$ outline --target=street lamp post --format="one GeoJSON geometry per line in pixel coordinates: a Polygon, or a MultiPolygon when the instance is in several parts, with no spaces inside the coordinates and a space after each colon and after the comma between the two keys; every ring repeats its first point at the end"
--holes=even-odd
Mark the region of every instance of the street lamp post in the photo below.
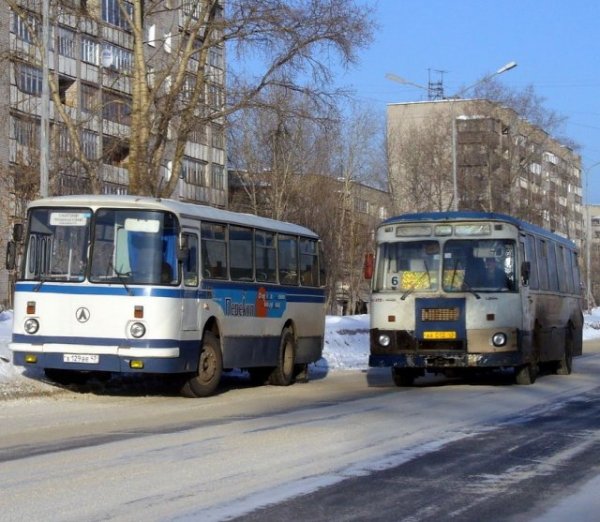
{"type": "Polygon", "coordinates": [[[493,73],[485,76],[473,84],[463,89],[450,98],[450,102],[452,125],[452,171],[453,193],[453,210],[459,210],[459,203],[457,165],[457,131],[455,109],[455,101],[458,99],[469,90],[492,78],[510,70],[516,67],[518,63],[511,61],[503,66],[493,73]]]}
{"type": "Polygon", "coordinates": [[[600,160],[584,170],[585,182],[585,236],[586,248],[585,252],[586,258],[586,296],[587,306],[589,309],[593,300],[593,295],[591,287],[591,246],[592,240],[591,217],[588,186],[589,178],[589,172],[594,168],[600,164],[600,160]]]}

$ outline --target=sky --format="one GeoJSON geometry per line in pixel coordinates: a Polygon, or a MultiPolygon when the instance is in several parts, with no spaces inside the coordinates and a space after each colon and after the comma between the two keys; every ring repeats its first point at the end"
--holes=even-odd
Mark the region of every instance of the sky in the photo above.
{"type": "Polygon", "coordinates": [[[388,103],[427,100],[426,90],[399,84],[385,78],[386,73],[392,73],[419,85],[427,86],[430,72],[432,81],[439,81],[438,71],[444,71],[443,80],[445,95],[450,96],[497,70],[508,62],[515,61],[519,65],[497,78],[508,88],[520,91],[531,85],[538,96],[545,99],[544,106],[566,117],[567,121],[560,133],[579,143],[584,173],[588,175],[583,183],[585,202],[600,205],[600,38],[597,31],[600,18],[600,2],[593,0],[505,0],[501,2],[486,0],[366,0],[365,4],[376,5],[376,20],[378,28],[371,46],[358,54],[359,62],[348,70],[337,72],[338,84],[353,88],[357,98],[383,114],[388,103]]]}

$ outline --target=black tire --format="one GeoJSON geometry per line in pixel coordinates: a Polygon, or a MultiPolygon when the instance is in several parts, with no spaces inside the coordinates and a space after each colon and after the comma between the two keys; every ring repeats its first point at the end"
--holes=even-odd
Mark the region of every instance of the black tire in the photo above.
{"type": "Polygon", "coordinates": [[[222,356],[219,339],[211,332],[205,332],[204,335],[201,354],[200,355],[197,373],[187,380],[184,384],[181,390],[182,395],[193,398],[210,396],[215,392],[220,382],[222,374],[223,368],[222,356]]]}
{"type": "Polygon", "coordinates": [[[570,375],[572,371],[573,351],[574,344],[573,335],[573,328],[568,328],[566,332],[565,341],[564,351],[562,359],[557,362],[556,367],[556,374],[561,375],[570,375]]]}
{"type": "Polygon", "coordinates": [[[537,367],[532,364],[526,364],[519,367],[515,367],[515,382],[520,385],[530,385],[534,383],[536,379],[537,375],[537,367]]]}
{"type": "Polygon", "coordinates": [[[399,387],[409,387],[413,386],[415,377],[414,373],[410,370],[405,369],[401,368],[391,367],[392,378],[395,385],[399,387]]]}
{"type": "Polygon", "coordinates": [[[269,378],[270,384],[278,386],[288,386],[294,382],[295,370],[296,343],[293,331],[289,328],[285,328],[282,333],[279,352],[278,364],[273,370],[269,378]]]}
{"type": "Polygon", "coordinates": [[[85,384],[89,379],[91,375],[87,372],[84,372],[72,370],[45,368],[44,373],[47,378],[61,385],[73,385],[71,384],[80,385],[85,384]]]}

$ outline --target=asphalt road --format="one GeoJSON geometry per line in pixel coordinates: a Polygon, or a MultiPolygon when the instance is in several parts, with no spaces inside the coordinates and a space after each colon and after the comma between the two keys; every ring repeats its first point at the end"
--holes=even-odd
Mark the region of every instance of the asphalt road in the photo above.
{"type": "Polygon", "coordinates": [[[120,380],[69,389],[57,389],[51,395],[0,401],[0,520],[100,521],[229,520],[395,520],[533,521],[600,474],[600,343],[587,343],[572,376],[542,375],[533,386],[513,386],[511,376],[501,375],[478,381],[453,381],[431,378],[411,388],[395,388],[387,371],[339,372],[286,388],[267,386],[254,387],[240,376],[226,379],[218,395],[205,399],[183,399],[160,381],[120,380]]]}
{"type": "MultiPolygon", "coordinates": [[[[442,520],[465,521],[528,521],[540,517],[562,498],[571,494],[600,473],[600,388],[563,404],[559,409],[516,417],[506,425],[475,436],[457,441],[398,466],[361,477],[352,478],[308,494],[254,512],[236,519],[245,522],[270,520],[351,521],[361,520],[393,522],[405,521],[438,522],[442,520]]],[[[596,511],[594,520],[598,519],[600,513],[596,511]]]]}

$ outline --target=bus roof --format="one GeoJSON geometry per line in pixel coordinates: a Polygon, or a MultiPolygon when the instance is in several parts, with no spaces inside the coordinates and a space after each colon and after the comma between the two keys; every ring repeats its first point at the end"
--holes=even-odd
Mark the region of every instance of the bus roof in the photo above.
{"type": "Polygon", "coordinates": [[[396,216],[387,219],[380,224],[380,226],[405,222],[429,222],[433,221],[437,222],[452,221],[497,221],[511,224],[518,228],[520,231],[527,232],[553,240],[563,244],[573,249],[576,248],[573,241],[543,228],[502,213],[467,211],[448,211],[446,212],[433,212],[409,213],[396,216]]]}
{"type": "Polygon", "coordinates": [[[199,204],[190,203],[167,199],[127,195],[75,195],[50,197],[36,200],[29,204],[29,208],[54,206],[71,207],[106,208],[147,209],[169,211],[181,216],[242,225],[279,232],[300,235],[313,238],[319,238],[316,233],[305,227],[291,223],[245,213],[239,213],[199,204]]]}

